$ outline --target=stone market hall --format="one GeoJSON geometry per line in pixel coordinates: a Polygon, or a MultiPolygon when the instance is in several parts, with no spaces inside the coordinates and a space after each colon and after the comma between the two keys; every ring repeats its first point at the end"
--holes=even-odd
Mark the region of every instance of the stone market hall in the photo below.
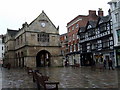
{"type": "Polygon", "coordinates": [[[57,29],[55,26],[48,17],[45,13],[43,10],[42,13],[34,20],[29,24],[26,21],[19,30],[15,30],[7,29],[7,32],[4,38],[5,38],[5,56],[4,65],[8,63],[10,63],[12,67],[26,67],[24,66],[32,67],[57,66],[61,66],[62,64],[62,59],[61,52],[60,48],[61,48],[60,44],[59,35],[59,26],[57,29]]]}

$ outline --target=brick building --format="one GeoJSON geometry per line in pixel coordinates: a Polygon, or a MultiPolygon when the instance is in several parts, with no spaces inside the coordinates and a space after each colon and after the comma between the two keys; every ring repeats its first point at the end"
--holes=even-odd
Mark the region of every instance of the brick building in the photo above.
{"type": "Polygon", "coordinates": [[[98,15],[97,15],[95,10],[89,10],[89,15],[79,15],[69,22],[67,24],[67,38],[68,36],[67,41],[67,45],[65,42],[66,47],[65,45],[65,49],[67,49],[67,52],[65,56],[66,56],[66,60],[69,60],[69,64],[72,65],[74,65],[74,60],[76,60],[76,63],[80,64],[80,51],[79,38],[77,34],[80,27],[82,27],[86,25],[88,21],[96,20],[99,18],[97,17],[103,16],[103,12],[100,8],[98,11],[98,15]]]}
{"type": "Polygon", "coordinates": [[[61,53],[63,57],[63,64],[64,66],[64,62],[66,61],[66,55],[68,52],[68,37],[67,33],[60,35],[61,48],[61,53]]]}
{"type": "Polygon", "coordinates": [[[21,29],[17,30],[13,30],[7,29],[7,33],[5,39],[5,59],[4,64],[10,63],[12,67],[22,67],[26,66],[33,67],[50,66],[61,66],[62,64],[62,57],[60,51],[61,45],[60,47],[59,32],[59,28],[56,28],[55,26],[44,12],[43,10],[42,13],[34,20],[29,24],[27,24],[27,22],[24,23],[21,29]]]}

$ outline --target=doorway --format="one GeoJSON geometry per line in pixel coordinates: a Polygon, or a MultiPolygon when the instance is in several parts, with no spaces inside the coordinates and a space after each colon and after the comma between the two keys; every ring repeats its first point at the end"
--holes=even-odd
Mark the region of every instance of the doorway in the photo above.
{"type": "Polygon", "coordinates": [[[36,67],[44,67],[48,66],[48,68],[51,64],[50,60],[51,56],[49,52],[45,50],[41,50],[43,51],[38,52],[36,58],[36,67]]]}

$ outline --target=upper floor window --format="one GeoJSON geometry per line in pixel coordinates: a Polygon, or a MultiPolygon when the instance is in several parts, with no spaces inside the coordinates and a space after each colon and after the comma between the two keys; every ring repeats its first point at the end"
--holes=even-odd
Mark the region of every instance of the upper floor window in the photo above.
{"type": "Polygon", "coordinates": [[[72,35],[73,41],[75,39],[75,35],[73,33],[72,35]]]}
{"type": "Polygon", "coordinates": [[[106,24],[101,24],[99,27],[100,32],[102,32],[106,31],[106,24]]]}
{"type": "Polygon", "coordinates": [[[3,47],[2,45],[2,49],[3,51],[3,47]]]}
{"type": "Polygon", "coordinates": [[[19,36],[17,39],[17,43],[19,46],[19,36]]]}
{"type": "Polygon", "coordinates": [[[115,2],[114,5],[115,8],[117,8],[117,2],[115,2]]]}
{"type": "Polygon", "coordinates": [[[110,24],[108,22],[107,25],[106,29],[109,30],[110,30],[110,24]]]}
{"type": "Polygon", "coordinates": [[[72,44],[70,47],[70,52],[72,52],[72,44]]]}
{"type": "Polygon", "coordinates": [[[80,27],[78,26],[80,25],[76,24],[76,28],[80,27]]]}
{"type": "Polygon", "coordinates": [[[86,39],[88,37],[88,33],[86,33],[85,36],[86,39]]]}
{"type": "Polygon", "coordinates": [[[72,26],[72,30],[74,30],[74,26],[72,26]]]}
{"type": "Polygon", "coordinates": [[[70,28],[68,28],[68,32],[70,32],[70,28]]]}
{"type": "Polygon", "coordinates": [[[81,41],[83,39],[85,39],[85,34],[83,32],[80,36],[81,41]]]}
{"type": "Polygon", "coordinates": [[[117,22],[119,18],[119,14],[117,12],[115,15],[115,21],[117,22]]]}
{"type": "Polygon", "coordinates": [[[49,42],[49,34],[45,33],[39,33],[37,36],[38,42],[49,42]]]}
{"type": "Polygon", "coordinates": [[[2,44],[2,40],[0,40],[0,44],[2,44]]]}
{"type": "Polygon", "coordinates": [[[21,35],[21,45],[23,41],[23,35],[21,35]]]}

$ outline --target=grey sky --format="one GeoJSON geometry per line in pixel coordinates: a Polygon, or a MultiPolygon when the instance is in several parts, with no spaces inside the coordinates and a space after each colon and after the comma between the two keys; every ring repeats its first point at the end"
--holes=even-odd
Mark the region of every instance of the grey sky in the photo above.
{"type": "Polygon", "coordinates": [[[102,8],[106,16],[108,13],[109,5],[107,3],[111,0],[0,0],[0,34],[5,34],[7,29],[7,28],[12,29],[18,30],[16,29],[21,28],[23,23],[26,22],[30,23],[31,22],[44,10],[44,11],[55,25],[57,28],[58,24],[60,28],[60,34],[66,33],[67,29],[66,28],[67,23],[78,15],[88,15],[88,10],[98,10],[98,8],[102,8]]]}

